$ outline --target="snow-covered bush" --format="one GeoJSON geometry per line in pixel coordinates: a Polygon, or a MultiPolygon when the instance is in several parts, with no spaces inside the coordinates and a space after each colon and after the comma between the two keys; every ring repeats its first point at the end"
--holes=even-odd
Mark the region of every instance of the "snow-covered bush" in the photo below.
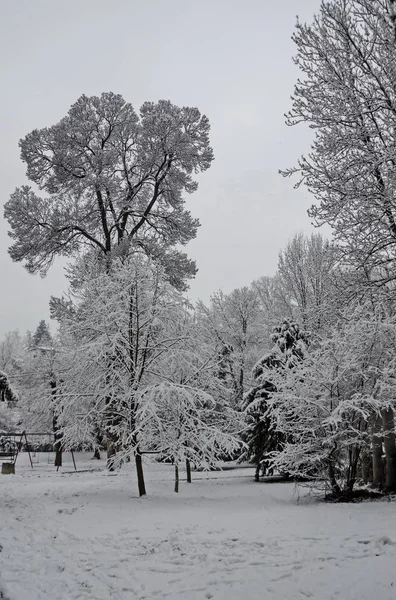
{"type": "MultiPolygon", "coordinates": [[[[342,326],[334,330],[330,336],[322,341],[289,369],[276,369],[273,380],[274,389],[267,399],[268,415],[284,438],[283,447],[272,455],[273,468],[284,470],[295,476],[326,482],[334,495],[351,494],[358,475],[358,470],[363,454],[370,451],[372,423],[389,409],[392,413],[396,395],[395,381],[392,374],[396,344],[396,327],[393,319],[386,319],[384,315],[367,313],[366,307],[359,307],[342,326]]],[[[388,442],[394,434],[389,431],[388,442]]],[[[390,474],[391,466],[388,461],[387,469],[390,474]]],[[[388,433],[382,432],[385,438],[388,433]]]]}

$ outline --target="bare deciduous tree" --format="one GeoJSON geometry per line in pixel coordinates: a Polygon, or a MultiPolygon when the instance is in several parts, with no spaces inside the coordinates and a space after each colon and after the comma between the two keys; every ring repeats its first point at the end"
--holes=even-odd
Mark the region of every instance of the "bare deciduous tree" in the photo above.
{"type": "Polygon", "coordinates": [[[336,2],[322,2],[319,12],[311,24],[297,23],[294,39],[297,46],[295,61],[303,76],[294,88],[293,107],[287,117],[288,124],[308,123],[315,135],[310,154],[301,158],[296,168],[285,171],[285,176],[297,173],[300,177],[299,184],[304,183],[317,200],[309,213],[318,224],[329,223],[333,229],[336,241],[344,250],[344,257],[355,266],[363,266],[370,271],[372,280],[382,282],[395,278],[396,223],[395,133],[396,121],[396,51],[393,26],[389,17],[389,5],[387,0],[341,0],[336,2]]]}

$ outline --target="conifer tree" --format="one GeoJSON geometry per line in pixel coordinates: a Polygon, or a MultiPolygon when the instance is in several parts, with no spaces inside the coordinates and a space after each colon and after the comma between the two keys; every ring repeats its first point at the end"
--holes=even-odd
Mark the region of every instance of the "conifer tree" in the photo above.
{"type": "Polygon", "coordinates": [[[255,479],[259,481],[260,471],[266,470],[268,456],[280,447],[284,438],[283,434],[278,432],[275,424],[268,412],[268,398],[276,391],[275,378],[276,374],[292,367],[304,358],[304,353],[309,341],[309,334],[297,324],[285,319],[280,326],[274,328],[271,338],[274,345],[271,351],[263,356],[256,364],[253,369],[254,386],[246,393],[244,400],[244,408],[248,422],[248,427],[243,436],[248,448],[244,456],[248,458],[256,466],[255,479]]]}

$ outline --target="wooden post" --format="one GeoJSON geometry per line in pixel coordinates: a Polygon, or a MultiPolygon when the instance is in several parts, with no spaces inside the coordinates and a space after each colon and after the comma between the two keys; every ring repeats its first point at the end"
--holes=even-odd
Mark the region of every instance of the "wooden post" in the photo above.
{"type": "Polygon", "coordinates": [[[25,431],[21,434],[21,438],[20,445],[22,445],[22,438],[24,435],[26,443],[26,447],[28,454],[30,462],[31,467],[33,470],[33,463],[31,455],[28,441],[26,431],[25,431]]]}
{"type": "Polygon", "coordinates": [[[179,472],[178,465],[179,464],[175,463],[175,485],[174,490],[177,494],[179,491],[179,472]]]}
{"type": "Polygon", "coordinates": [[[75,459],[74,455],[74,451],[72,450],[71,450],[71,454],[73,462],[75,472],[76,471],[77,471],[75,459]]]}
{"type": "Polygon", "coordinates": [[[192,482],[191,475],[191,465],[190,460],[186,459],[186,477],[187,483],[191,483],[192,482]]]}
{"type": "Polygon", "coordinates": [[[55,460],[54,464],[57,468],[57,472],[60,469],[58,468],[62,466],[62,445],[60,441],[58,441],[54,444],[55,454],[55,460]]]}
{"type": "Polygon", "coordinates": [[[140,496],[146,495],[146,491],[144,477],[143,467],[142,460],[142,456],[139,450],[139,448],[137,448],[135,452],[135,462],[137,475],[139,495],[140,496]]]}

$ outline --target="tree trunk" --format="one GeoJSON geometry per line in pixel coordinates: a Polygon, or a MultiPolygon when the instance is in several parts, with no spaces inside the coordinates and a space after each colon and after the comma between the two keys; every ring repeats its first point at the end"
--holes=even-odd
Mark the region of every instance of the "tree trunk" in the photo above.
{"type": "Polygon", "coordinates": [[[146,495],[146,491],[144,477],[143,467],[142,460],[142,456],[139,451],[139,449],[136,449],[135,458],[135,462],[137,475],[138,485],[139,496],[141,496],[146,495]]]}
{"type": "Polygon", "coordinates": [[[62,466],[62,446],[60,441],[59,441],[54,444],[55,451],[55,459],[54,466],[56,466],[58,468],[62,466]]]}
{"type": "Polygon", "coordinates": [[[115,470],[115,463],[116,449],[114,441],[108,437],[107,442],[107,468],[110,472],[115,470]]]}
{"type": "Polygon", "coordinates": [[[255,482],[259,482],[260,472],[260,464],[259,462],[256,466],[255,473],[255,482]]]}
{"type": "Polygon", "coordinates": [[[384,465],[383,463],[382,452],[381,421],[381,417],[376,417],[373,423],[372,430],[372,449],[373,471],[373,486],[380,488],[384,487],[385,478],[384,465]]]}
{"type": "Polygon", "coordinates": [[[53,420],[54,442],[55,457],[54,466],[58,468],[62,466],[62,435],[59,431],[58,424],[58,420],[56,415],[54,415],[53,420]]]}
{"type": "Polygon", "coordinates": [[[353,489],[357,478],[360,453],[360,447],[351,447],[349,450],[349,464],[347,478],[345,486],[345,490],[348,496],[352,496],[353,489]]]}
{"type": "Polygon", "coordinates": [[[191,473],[191,464],[189,460],[187,458],[186,463],[186,479],[187,483],[191,483],[192,482],[191,473]]]}
{"type": "Polygon", "coordinates": [[[174,490],[177,494],[179,491],[179,470],[177,462],[175,465],[175,483],[174,490]]]}
{"type": "Polygon", "coordinates": [[[372,462],[372,457],[371,455],[366,453],[362,456],[361,461],[361,475],[363,483],[366,484],[372,483],[373,479],[372,466],[373,460],[372,462]]]}
{"type": "MultiPolygon", "coordinates": [[[[55,457],[54,466],[58,468],[62,466],[62,434],[59,430],[58,423],[58,417],[56,413],[54,407],[53,418],[53,423],[54,443],[55,457]]],[[[57,384],[54,377],[50,382],[51,392],[53,399],[53,404],[58,400],[57,395],[57,384]]]]}
{"type": "MultiPolygon", "coordinates": [[[[117,427],[120,425],[121,419],[117,411],[116,401],[111,396],[107,396],[105,400],[105,419],[103,427],[103,433],[106,439],[107,457],[107,461],[106,466],[109,471],[115,471],[117,463],[115,459],[117,453],[122,449],[117,431],[117,427]]],[[[108,366],[109,368],[111,365],[111,357],[107,356],[108,366]]],[[[108,384],[108,376],[106,376],[106,384],[108,384]]]]}
{"type": "Polygon", "coordinates": [[[386,479],[385,481],[386,489],[390,491],[396,491],[396,452],[395,431],[394,414],[392,408],[382,410],[382,421],[384,433],[384,445],[386,461],[386,479]]]}
{"type": "Polygon", "coordinates": [[[341,490],[336,480],[333,464],[334,463],[330,463],[328,467],[328,471],[330,484],[331,485],[332,493],[337,496],[341,496],[341,490]]]}
{"type": "Polygon", "coordinates": [[[103,448],[104,436],[98,424],[96,424],[94,428],[94,433],[96,445],[94,448],[94,453],[92,458],[96,460],[100,460],[101,458],[101,448],[103,448]]]}
{"type": "Polygon", "coordinates": [[[100,460],[101,458],[100,450],[97,446],[94,450],[93,459],[100,460]]]}

